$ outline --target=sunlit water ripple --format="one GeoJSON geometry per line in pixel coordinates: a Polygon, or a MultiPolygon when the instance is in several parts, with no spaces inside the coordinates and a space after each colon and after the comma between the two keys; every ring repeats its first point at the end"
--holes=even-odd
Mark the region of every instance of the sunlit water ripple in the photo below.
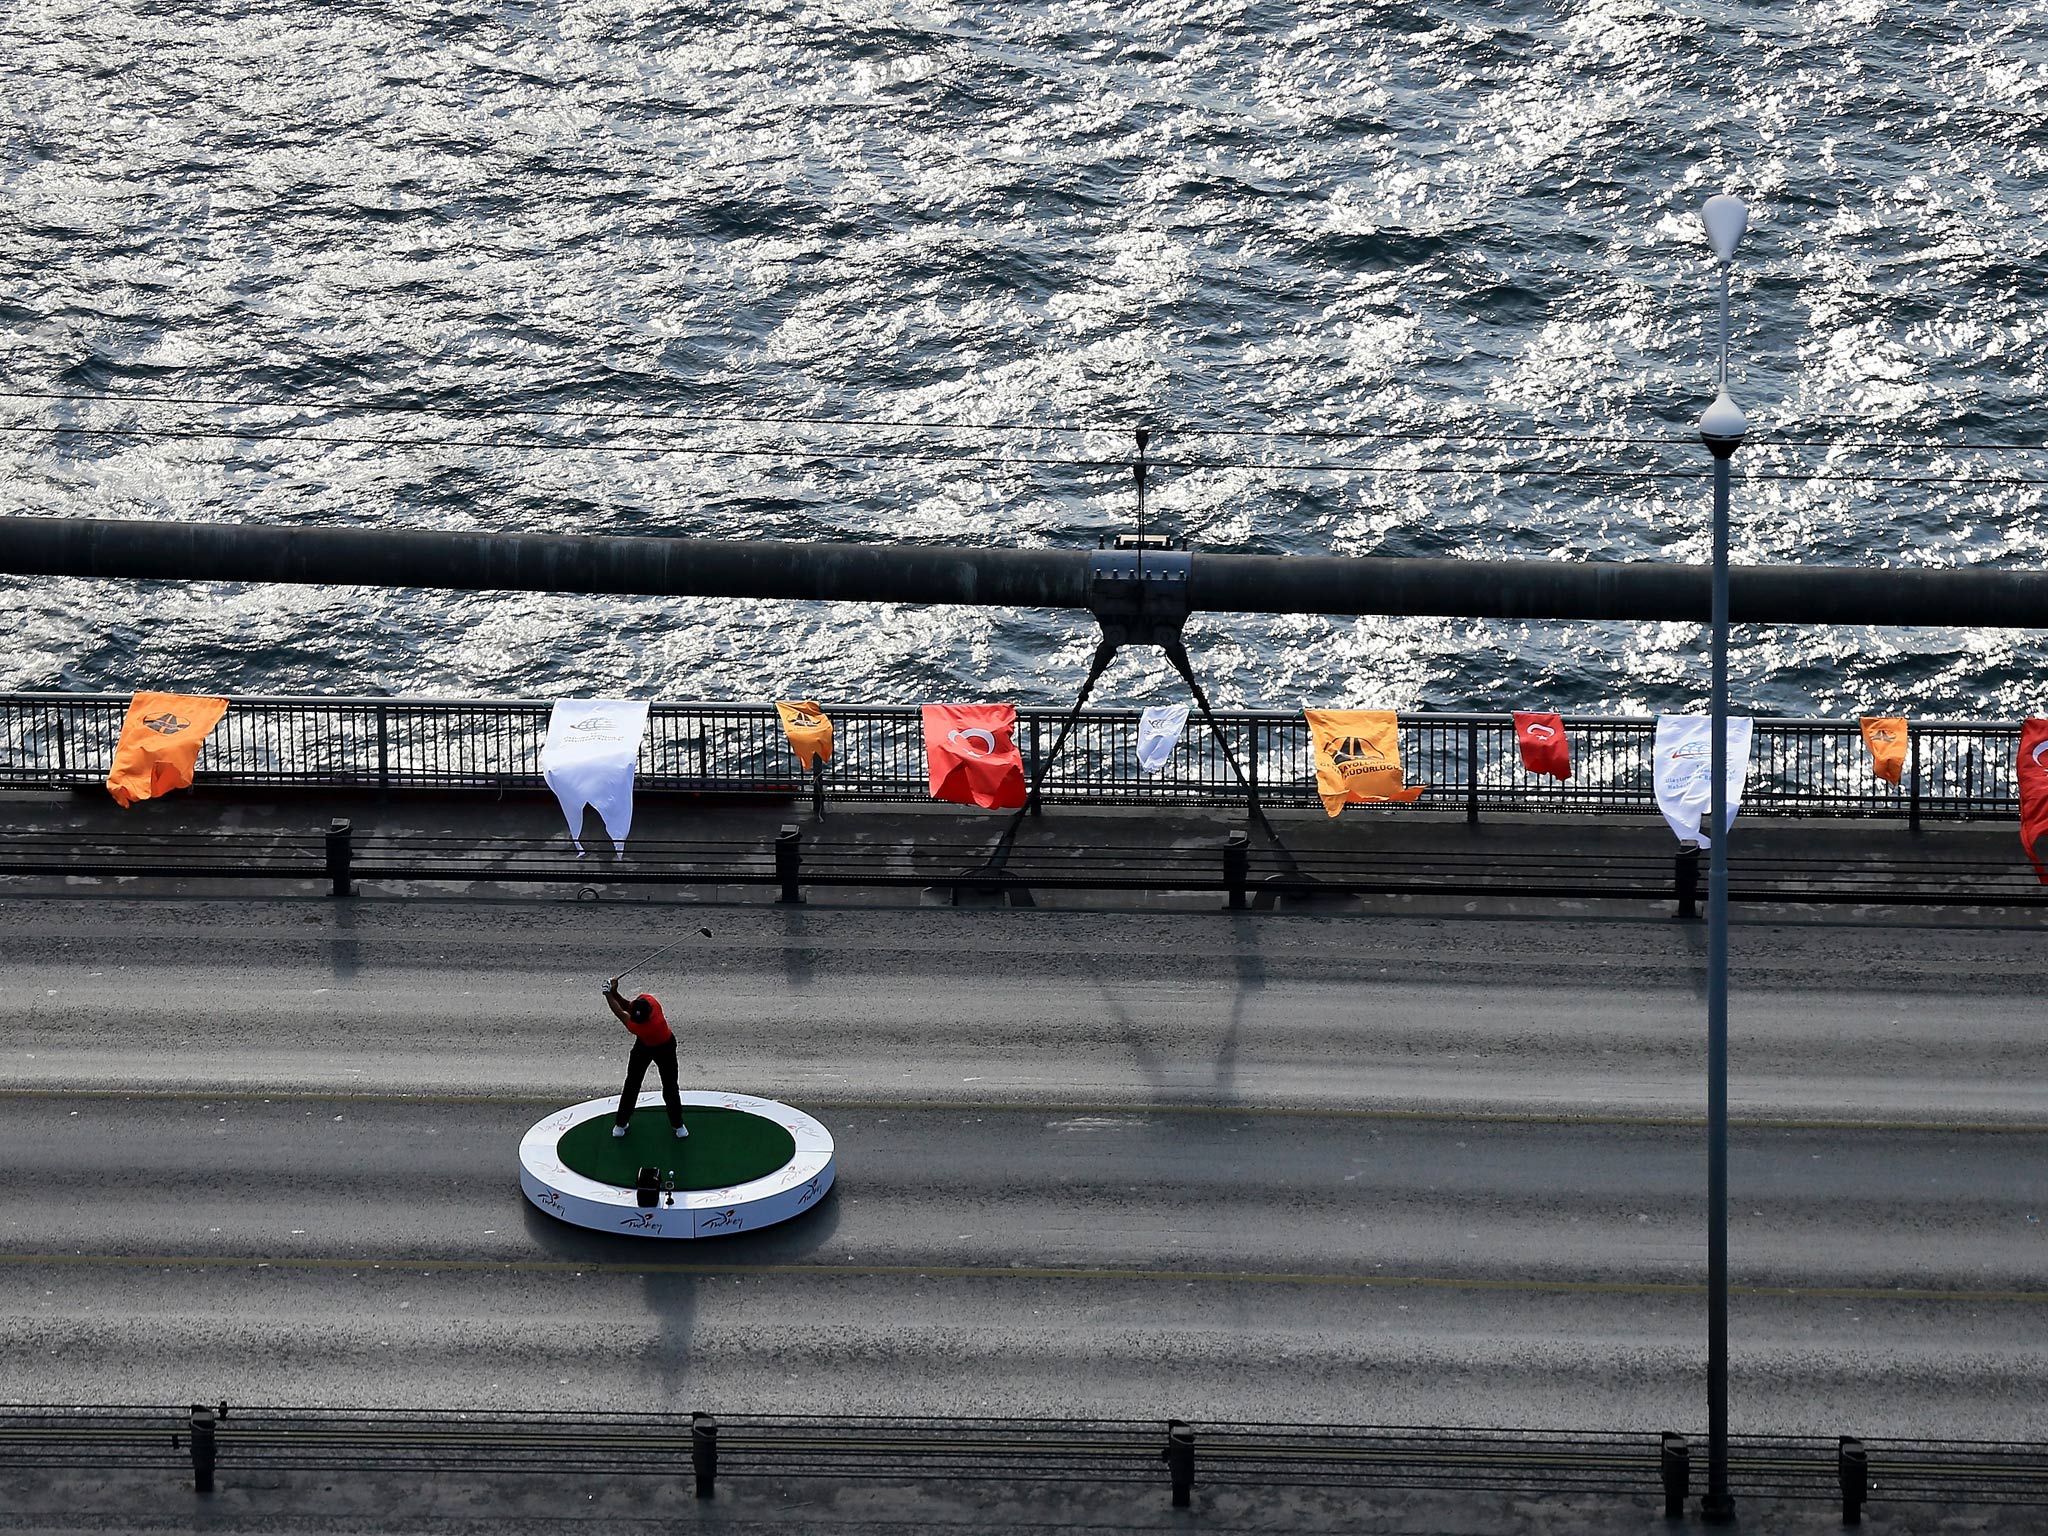
{"type": "MultiPolygon", "coordinates": [[[[1734,387],[1761,435],[1738,459],[1736,558],[1906,564],[2043,563],[2041,487],[1756,478],[1795,470],[2048,480],[2048,454],[1796,447],[1803,437],[2041,444],[2048,421],[2048,2],[1538,3],[667,4],[427,5],[30,0],[0,9],[0,264],[7,389],[209,395],[271,406],[253,411],[0,401],[0,423],[291,426],[334,435],[460,438],[428,447],[0,434],[0,507],[52,515],[1078,545],[1129,522],[1129,475],[1098,469],[824,459],[817,452],[912,446],[1025,458],[1122,455],[1144,422],[1160,455],[1231,459],[1235,467],[1158,474],[1157,521],[1226,551],[1703,559],[1705,484],[1531,475],[1529,469],[1704,470],[1698,446],[1380,443],[1205,435],[1203,429],[1281,426],[1685,438],[1709,395],[1714,283],[1693,212],[1724,185],[1753,201],[1735,299],[1734,387]],[[335,401],[1099,426],[1088,434],[443,419],[333,411],[335,401]],[[760,457],[463,446],[502,436],[764,452],[760,457]]],[[[314,589],[170,588],[7,579],[0,686],[439,693],[1065,699],[1091,639],[1079,615],[314,589]]],[[[1647,710],[1697,704],[1705,675],[1698,627],[1230,617],[1192,625],[1197,659],[1228,703],[1647,710]]],[[[1764,712],[2039,713],[2048,646],[2032,634],[1782,629],[1748,635],[1734,660],[1737,699],[1764,712]]],[[[1165,695],[1164,667],[1141,652],[1110,676],[1108,702],[1165,695]]]]}

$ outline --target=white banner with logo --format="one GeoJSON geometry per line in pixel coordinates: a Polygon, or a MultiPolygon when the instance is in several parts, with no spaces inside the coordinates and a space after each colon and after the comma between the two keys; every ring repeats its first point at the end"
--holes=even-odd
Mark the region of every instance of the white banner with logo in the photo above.
{"type": "Polygon", "coordinates": [[[540,761],[544,779],[559,801],[580,858],[586,852],[580,839],[585,806],[596,809],[620,854],[630,830],[635,766],[649,711],[646,701],[610,700],[556,700],[540,761]]]}
{"type": "Polygon", "coordinates": [[[1189,714],[1189,706],[1180,704],[1150,707],[1143,712],[1138,728],[1138,759],[1141,770],[1147,774],[1156,774],[1163,769],[1181,739],[1189,714]]]}
{"type": "MultiPolygon", "coordinates": [[[[1711,717],[1662,715],[1657,720],[1654,743],[1654,787],[1659,809],[1681,842],[1695,841],[1703,848],[1711,847],[1711,837],[1700,830],[1711,805],[1711,717]]],[[[1727,751],[1726,794],[1727,831],[1738,813],[1751,753],[1752,721],[1746,717],[1730,717],[1726,722],[1727,751]]]]}

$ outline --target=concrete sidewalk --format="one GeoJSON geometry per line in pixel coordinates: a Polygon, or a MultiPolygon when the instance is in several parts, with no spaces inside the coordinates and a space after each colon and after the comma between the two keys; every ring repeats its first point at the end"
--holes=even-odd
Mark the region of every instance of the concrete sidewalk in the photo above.
{"type": "MultiPolygon", "coordinates": [[[[0,793],[0,860],[26,839],[108,846],[200,837],[245,846],[315,848],[333,818],[348,819],[358,844],[439,844],[473,858],[566,863],[575,857],[553,797],[539,792],[251,792],[201,788],[123,810],[98,791],[0,793]]],[[[1352,806],[1340,819],[1296,809],[1268,813],[1280,837],[1305,863],[1337,859],[1367,875],[1447,877],[1485,883],[1489,869],[1502,872],[1501,891],[1315,898],[1412,911],[1495,899],[1529,910],[1573,910],[1574,897],[1519,897],[1507,872],[1539,870],[1551,859],[1585,879],[1588,903],[1603,884],[1671,889],[1677,846],[1661,819],[1634,817],[1487,816],[1469,825],[1463,812],[1352,806]]],[[[2025,922],[2048,911],[2020,904],[2045,894],[2023,858],[2012,823],[1926,823],[1918,833],[1895,821],[1744,819],[1730,839],[1737,888],[1785,872],[1820,883],[1844,879],[1873,892],[1895,883],[1964,908],[1998,907],[2025,922]]],[[[939,805],[836,803],[819,819],[807,799],[778,801],[642,794],[628,848],[659,858],[664,845],[717,844],[760,863],[785,825],[799,828],[809,858],[835,848],[853,857],[939,848],[958,851],[963,870],[995,846],[1011,815],[939,805]]],[[[1220,877],[1225,836],[1249,828],[1255,879],[1277,867],[1269,843],[1243,815],[1211,808],[1056,807],[1023,819],[1016,854],[1044,870],[1123,859],[1138,873],[1152,856],[1220,877]]],[[[180,877],[78,877],[51,873],[0,877],[0,890],[76,893],[95,888],[230,895],[277,889],[277,882],[180,877]]],[[[586,899],[665,899],[678,887],[608,881],[613,852],[593,811],[584,827],[589,857],[562,871],[586,899]]],[[[565,886],[491,879],[484,868],[461,882],[387,879],[364,883],[363,894],[468,894],[560,899],[565,886]]],[[[1051,891],[1037,893],[1040,906],[1210,909],[1221,899],[1216,892],[1051,891]]],[[[807,899],[834,905],[900,904],[932,899],[916,881],[896,886],[821,887],[807,899]]],[[[772,886],[687,882],[701,900],[770,901],[772,886]]]]}

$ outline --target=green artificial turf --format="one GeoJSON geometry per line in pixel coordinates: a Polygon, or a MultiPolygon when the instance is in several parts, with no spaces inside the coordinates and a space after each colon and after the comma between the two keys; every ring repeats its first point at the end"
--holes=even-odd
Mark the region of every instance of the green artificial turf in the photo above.
{"type": "Polygon", "coordinates": [[[724,1188],[756,1179],[784,1167],[795,1154],[793,1136],[779,1124],[756,1114],[713,1107],[684,1106],[684,1121],[691,1134],[687,1139],[676,1139],[663,1109],[659,1105],[638,1107],[625,1137],[614,1138],[610,1114],[583,1122],[561,1135],[557,1151],[564,1166],[595,1181],[631,1189],[639,1167],[656,1167],[665,1180],[672,1171],[676,1190],[683,1191],[724,1188]]]}

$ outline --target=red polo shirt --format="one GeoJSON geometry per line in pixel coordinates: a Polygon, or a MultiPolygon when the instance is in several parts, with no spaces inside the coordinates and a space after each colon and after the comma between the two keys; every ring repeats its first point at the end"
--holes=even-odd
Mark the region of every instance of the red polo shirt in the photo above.
{"type": "Polygon", "coordinates": [[[649,1005],[650,1015],[645,1023],[635,1022],[629,1017],[625,1025],[641,1043],[651,1048],[666,1044],[674,1038],[659,1001],[648,994],[642,994],[633,1001],[644,1001],[649,1005]]]}

